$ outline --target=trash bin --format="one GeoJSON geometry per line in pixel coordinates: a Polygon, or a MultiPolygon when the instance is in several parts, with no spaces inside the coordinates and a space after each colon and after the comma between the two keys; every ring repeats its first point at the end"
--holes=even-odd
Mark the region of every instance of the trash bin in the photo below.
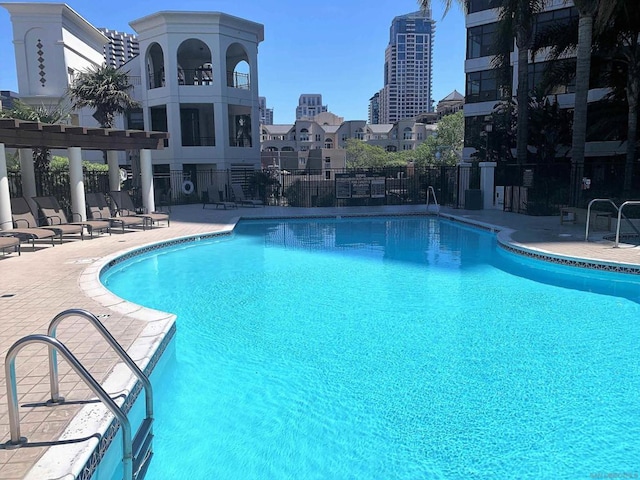
{"type": "Polygon", "coordinates": [[[482,190],[478,189],[466,189],[465,192],[465,209],[470,210],[482,210],[483,206],[482,190]]]}

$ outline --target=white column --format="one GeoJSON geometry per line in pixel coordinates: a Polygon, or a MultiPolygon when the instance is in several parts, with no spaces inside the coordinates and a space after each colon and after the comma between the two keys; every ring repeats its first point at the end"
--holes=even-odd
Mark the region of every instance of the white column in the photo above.
{"type": "Polygon", "coordinates": [[[107,160],[109,172],[109,187],[110,191],[120,191],[121,180],[120,179],[120,171],[118,161],[118,151],[109,150],[107,153],[107,160]]]}
{"type": "Polygon", "coordinates": [[[148,149],[140,149],[140,156],[141,178],[141,185],[143,206],[146,212],[151,212],[155,211],[155,203],[153,185],[153,176],[151,156],[151,151],[148,149]]]}
{"type": "Polygon", "coordinates": [[[479,162],[480,170],[480,188],[483,193],[483,209],[492,209],[494,204],[495,189],[494,188],[496,162],[479,162]]]}
{"type": "Polygon", "coordinates": [[[83,177],[81,147],[68,147],[69,166],[69,170],[71,197],[71,205],[73,221],[86,221],[86,204],[83,177]]]}
{"type": "Polygon", "coordinates": [[[0,230],[9,230],[13,229],[8,179],[6,159],[5,148],[4,144],[0,142],[0,230]]]}
{"type": "Polygon", "coordinates": [[[36,186],[33,153],[32,149],[24,148],[26,149],[19,149],[20,169],[21,175],[22,191],[23,195],[29,204],[32,211],[37,211],[37,206],[31,197],[37,196],[36,186]]]}

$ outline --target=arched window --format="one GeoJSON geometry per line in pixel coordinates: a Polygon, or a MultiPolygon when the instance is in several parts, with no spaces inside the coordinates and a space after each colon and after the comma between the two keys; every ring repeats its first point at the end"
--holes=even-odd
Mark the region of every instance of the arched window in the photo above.
{"type": "Polygon", "coordinates": [[[284,151],[290,152],[294,151],[293,147],[287,146],[284,147],[283,146],[281,151],[285,152],[284,151]]]}
{"type": "Polygon", "coordinates": [[[362,128],[358,128],[356,131],[355,138],[360,140],[364,140],[364,132],[362,128]]]}
{"type": "Polygon", "coordinates": [[[385,149],[388,152],[395,152],[397,151],[397,147],[394,145],[387,145],[385,149]]]}
{"type": "Polygon", "coordinates": [[[411,140],[413,136],[412,134],[412,130],[410,127],[406,127],[403,131],[403,139],[406,140],[411,140]]]}
{"type": "Polygon", "coordinates": [[[229,87],[250,90],[250,66],[248,62],[249,59],[245,49],[240,43],[233,43],[227,48],[226,57],[227,87],[229,87]]]}
{"type": "Polygon", "coordinates": [[[180,85],[211,85],[213,81],[213,76],[211,52],[208,46],[202,41],[198,39],[187,39],[180,44],[177,52],[178,74],[178,81],[180,85]]]}
{"type": "Polygon", "coordinates": [[[162,48],[159,44],[154,42],[150,45],[146,55],[146,61],[149,89],[159,88],[165,86],[164,54],[162,48]]]}
{"type": "Polygon", "coordinates": [[[324,144],[324,148],[328,149],[332,149],[333,147],[333,140],[330,138],[326,138],[324,144]]]}
{"type": "Polygon", "coordinates": [[[309,141],[309,134],[308,129],[304,128],[303,127],[300,131],[299,140],[302,141],[309,141]]]}

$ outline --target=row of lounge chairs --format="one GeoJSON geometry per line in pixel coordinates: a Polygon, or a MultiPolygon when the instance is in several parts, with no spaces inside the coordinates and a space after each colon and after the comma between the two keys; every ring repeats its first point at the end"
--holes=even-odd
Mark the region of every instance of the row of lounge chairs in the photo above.
{"type": "Polygon", "coordinates": [[[83,240],[85,228],[92,238],[95,233],[106,232],[110,234],[113,227],[121,228],[123,233],[128,228],[139,226],[143,229],[150,228],[161,222],[166,222],[168,227],[170,223],[169,214],[164,212],[154,212],[148,213],[137,211],[128,193],[123,191],[113,191],[108,194],[112,204],[113,210],[107,202],[105,195],[98,193],[92,193],[86,194],[87,220],[82,220],[77,213],[73,213],[73,219],[69,220],[55,197],[51,196],[39,197],[32,197],[41,213],[41,223],[37,220],[26,198],[22,197],[12,198],[11,203],[13,230],[0,231],[0,250],[5,254],[6,250],[13,248],[20,253],[20,241],[30,242],[34,248],[36,240],[50,240],[53,246],[55,237],[62,243],[63,237],[70,235],[78,234],[83,240]]]}
{"type": "Polygon", "coordinates": [[[260,206],[264,206],[264,202],[262,200],[254,199],[249,199],[245,197],[244,192],[241,185],[232,183],[233,201],[225,201],[223,198],[222,192],[218,191],[214,186],[208,186],[208,201],[203,202],[203,210],[208,205],[215,205],[217,210],[220,206],[225,209],[230,208],[236,208],[239,206],[250,206],[255,207],[260,206]]]}

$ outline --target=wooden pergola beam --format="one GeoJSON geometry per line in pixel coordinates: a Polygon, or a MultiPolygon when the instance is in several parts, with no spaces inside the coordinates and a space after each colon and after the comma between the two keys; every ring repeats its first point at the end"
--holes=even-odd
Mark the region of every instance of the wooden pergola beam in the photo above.
{"type": "Polygon", "coordinates": [[[145,149],[156,150],[164,148],[164,140],[168,138],[169,134],[165,132],[152,132],[136,130],[122,130],[84,127],[56,124],[48,124],[1,118],[0,123],[0,142],[9,148],[38,148],[61,149],[72,147],[78,147],[87,150],[134,150],[145,149]]]}

